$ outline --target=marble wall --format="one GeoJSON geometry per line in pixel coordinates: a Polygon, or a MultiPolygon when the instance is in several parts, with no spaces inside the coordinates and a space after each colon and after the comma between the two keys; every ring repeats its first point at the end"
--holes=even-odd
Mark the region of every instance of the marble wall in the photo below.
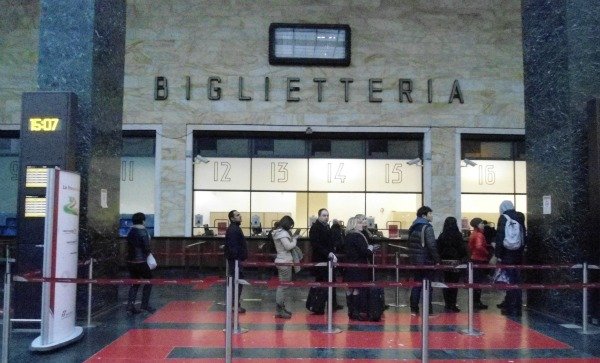
{"type": "Polygon", "coordinates": [[[432,127],[432,199],[439,231],[445,215],[455,215],[455,167],[445,155],[454,155],[454,129],[460,127],[523,129],[523,101],[520,2],[458,1],[323,1],[195,2],[179,0],[160,3],[128,0],[124,122],[160,124],[163,128],[161,195],[161,235],[181,235],[184,231],[185,140],[186,126],[192,124],[254,125],[291,126],[403,126],[432,127]],[[348,68],[271,66],[268,62],[268,29],[271,22],[316,23],[348,23],[352,29],[352,63],[348,68]],[[398,102],[398,78],[410,78],[414,81],[413,104],[398,102]],[[207,100],[207,79],[210,75],[222,78],[222,100],[214,101],[207,100]],[[300,102],[286,102],[286,77],[300,77],[300,102]],[[382,78],[382,103],[369,103],[368,98],[368,78],[382,78]],[[169,97],[164,101],[154,101],[154,76],[168,77],[169,97]],[[447,103],[454,79],[459,79],[466,103],[447,103]],[[317,77],[326,78],[323,102],[317,102],[316,86],[312,80],[317,77]],[[349,102],[344,102],[343,87],[339,80],[344,77],[353,78],[349,102]],[[252,101],[238,101],[238,80],[244,76],[244,94],[253,97],[252,101]],[[269,77],[271,84],[270,102],[264,100],[264,77],[269,77]],[[427,103],[427,79],[433,79],[433,103],[427,103]],[[191,79],[191,100],[185,100],[185,76],[191,79]]]}
{"type": "MultiPolygon", "coordinates": [[[[524,64],[525,75],[527,166],[529,240],[528,260],[535,263],[580,263],[586,261],[598,264],[599,259],[596,235],[597,225],[590,225],[588,205],[587,161],[588,145],[587,137],[589,117],[586,112],[587,103],[600,95],[600,79],[596,76],[600,71],[600,56],[598,52],[600,37],[597,30],[600,25],[600,4],[581,0],[565,1],[538,1],[528,0],[523,2],[524,64]],[[552,200],[552,210],[550,214],[542,214],[542,196],[550,196],[552,200]]],[[[537,290],[528,293],[528,304],[541,311],[581,320],[581,293],[563,290],[537,290]]],[[[573,271],[562,270],[548,272],[532,271],[527,275],[531,281],[563,283],[581,281],[581,270],[573,271]]]]}
{"type": "MultiPolygon", "coordinates": [[[[395,126],[432,127],[432,206],[436,213],[436,230],[440,231],[444,216],[456,214],[456,171],[445,155],[456,155],[454,130],[460,127],[522,129],[524,125],[523,75],[521,34],[520,1],[514,0],[500,2],[445,0],[400,2],[396,1],[259,1],[255,2],[225,1],[220,2],[183,0],[163,1],[128,0],[127,19],[123,123],[162,126],[160,194],[161,236],[179,236],[184,235],[186,142],[187,125],[213,124],[246,127],[250,125],[291,126],[363,127],[395,126]],[[268,29],[271,22],[318,23],[346,23],[352,27],[352,64],[346,68],[270,66],[268,62],[268,29]],[[413,103],[398,102],[398,78],[410,78],[414,81],[413,103]],[[221,77],[223,93],[221,101],[208,101],[206,94],[207,79],[211,76],[221,77]],[[157,75],[167,77],[169,82],[169,98],[164,101],[154,101],[154,79],[157,75]],[[286,102],[286,77],[300,77],[300,102],[286,102]],[[368,98],[368,78],[382,78],[382,103],[369,103],[368,98]],[[466,102],[448,104],[452,82],[458,79],[466,102]],[[323,102],[317,102],[316,86],[312,80],[317,77],[326,78],[323,102]],[[348,102],[344,102],[343,86],[338,79],[344,77],[353,78],[348,102]],[[244,76],[244,94],[253,97],[252,101],[238,101],[238,78],[244,76]],[[264,77],[271,80],[270,101],[264,101],[264,77]],[[427,103],[427,79],[433,79],[433,103],[427,103]],[[191,78],[191,100],[185,100],[185,76],[191,78]]],[[[10,19],[23,27],[22,33],[15,33],[14,27],[4,27],[0,37],[0,58],[12,53],[13,62],[0,62],[0,71],[7,79],[0,86],[0,111],[0,125],[17,124],[21,92],[34,88],[37,56],[37,7],[18,3],[10,13],[2,12],[0,18],[1,27],[10,19]]]]}

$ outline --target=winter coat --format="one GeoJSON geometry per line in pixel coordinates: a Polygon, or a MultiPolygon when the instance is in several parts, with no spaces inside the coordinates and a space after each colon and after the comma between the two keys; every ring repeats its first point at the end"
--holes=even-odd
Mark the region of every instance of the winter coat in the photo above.
{"type": "Polygon", "coordinates": [[[431,225],[427,219],[419,217],[413,223],[409,229],[409,255],[411,264],[417,265],[432,264],[440,263],[441,260],[437,250],[437,245],[432,225],[431,225]],[[425,233],[424,237],[424,247],[422,244],[421,237],[421,233],[425,233]]]}
{"type": "Polygon", "coordinates": [[[459,230],[455,230],[457,231],[443,232],[440,234],[437,240],[437,248],[441,259],[465,261],[467,257],[466,245],[463,239],[463,237],[459,230]]]}
{"type": "Polygon", "coordinates": [[[502,264],[522,264],[523,252],[525,247],[526,235],[526,229],[524,225],[524,216],[522,213],[516,212],[513,208],[504,212],[506,214],[512,219],[517,221],[523,228],[523,245],[518,250],[510,250],[504,247],[503,243],[505,236],[505,227],[507,220],[504,215],[500,215],[497,225],[497,231],[495,241],[495,254],[498,259],[501,259],[502,264]]]}
{"type": "MultiPolygon", "coordinates": [[[[345,263],[370,264],[373,253],[368,247],[369,246],[367,241],[363,234],[359,232],[352,231],[345,235],[345,250],[346,254],[345,263]]],[[[362,282],[371,281],[371,273],[370,269],[366,268],[346,267],[344,271],[344,281],[349,282],[362,282]]]]}
{"type": "Polygon", "coordinates": [[[293,257],[291,251],[297,244],[297,236],[292,237],[289,231],[279,228],[273,232],[273,238],[275,246],[277,253],[274,263],[290,263],[294,262],[293,257]]]}
{"type": "Polygon", "coordinates": [[[229,226],[226,231],[225,238],[225,250],[224,248],[225,257],[228,261],[230,266],[235,266],[235,260],[241,261],[245,261],[248,256],[248,252],[247,243],[239,224],[235,222],[231,222],[229,226]]]}
{"type": "Polygon", "coordinates": [[[484,235],[482,231],[476,228],[472,233],[469,239],[470,258],[472,261],[488,263],[490,256],[487,247],[487,243],[484,235]]]}
{"type": "Polygon", "coordinates": [[[310,229],[309,234],[310,241],[312,250],[312,261],[316,263],[319,262],[327,262],[329,258],[329,253],[334,252],[334,245],[331,236],[331,231],[329,226],[317,220],[313,224],[310,229]]]}
{"type": "Polygon", "coordinates": [[[151,253],[150,246],[150,237],[144,225],[133,225],[128,234],[127,237],[128,248],[127,261],[131,263],[139,263],[146,262],[147,256],[151,253]]]}

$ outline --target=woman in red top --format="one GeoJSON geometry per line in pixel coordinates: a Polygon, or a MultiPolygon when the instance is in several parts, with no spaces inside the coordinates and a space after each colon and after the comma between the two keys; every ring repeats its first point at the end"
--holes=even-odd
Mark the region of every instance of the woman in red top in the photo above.
{"type": "MultiPolygon", "coordinates": [[[[484,229],[483,219],[479,218],[475,218],[470,221],[470,224],[474,229],[470,236],[468,244],[470,253],[470,260],[475,264],[487,264],[490,258],[489,252],[487,248],[487,244],[483,233],[484,229]]],[[[474,309],[477,310],[487,309],[489,307],[481,302],[481,289],[474,289],[474,309]]],[[[486,280],[487,271],[484,269],[474,269],[474,283],[480,283],[486,280]]]]}

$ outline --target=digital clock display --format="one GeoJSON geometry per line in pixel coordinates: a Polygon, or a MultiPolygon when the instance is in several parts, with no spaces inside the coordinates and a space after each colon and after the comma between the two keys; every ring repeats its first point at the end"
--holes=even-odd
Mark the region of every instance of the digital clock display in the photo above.
{"type": "Polygon", "coordinates": [[[29,119],[29,131],[36,132],[51,132],[56,131],[61,129],[61,119],[54,117],[34,117],[29,119]]]}

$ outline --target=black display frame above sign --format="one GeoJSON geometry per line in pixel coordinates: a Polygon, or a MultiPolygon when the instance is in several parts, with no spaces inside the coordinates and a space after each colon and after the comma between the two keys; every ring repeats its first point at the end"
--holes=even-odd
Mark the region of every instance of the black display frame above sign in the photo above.
{"type": "Polygon", "coordinates": [[[351,27],[347,24],[312,24],[290,23],[271,23],[269,27],[269,64],[274,65],[303,66],[325,66],[348,67],[351,61],[351,27]],[[344,30],[346,32],[345,53],[344,58],[313,58],[291,57],[279,57],[275,55],[275,34],[276,30],[281,28],[308,29],[312,30],[327,29],[329,30],[334,29],[344,30]]]}

